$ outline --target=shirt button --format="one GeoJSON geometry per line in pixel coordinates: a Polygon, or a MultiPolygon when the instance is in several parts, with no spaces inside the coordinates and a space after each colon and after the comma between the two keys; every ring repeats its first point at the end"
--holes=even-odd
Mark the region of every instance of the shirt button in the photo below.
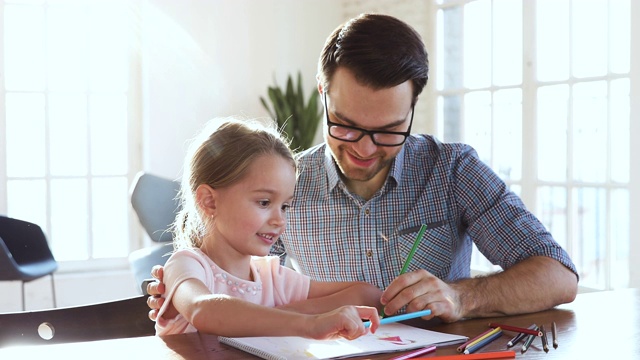
{"type": "Polygon", "coordinates": [[[366,256],[368,257],[372,257],[373,253],[373,251],[371,250],[367,250],[366,252],[366,256]]]}
{"type": "Polygon", "coordinates": [[[369,215],[370,214],[370,210],[369,209],[365,209],[365,215],[369,215]]]}

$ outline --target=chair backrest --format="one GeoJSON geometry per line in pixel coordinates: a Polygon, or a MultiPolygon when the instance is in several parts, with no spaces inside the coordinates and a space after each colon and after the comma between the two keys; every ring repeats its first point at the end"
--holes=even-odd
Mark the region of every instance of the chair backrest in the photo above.
{"type": "Polygon", "coordinates": [[[0,280],[4,281],[9,280],[15,280],[30,281],[52,273],[57,270],[58,265],[49,247],[45,234],[39,226],[33,223],[0,215],[0,280]]]}
{"type": "Polygon", "coordinates": [[[0,347],[15,345],[33,345],[101,340],[145,336],[155,334],[154,322],[148,318],[147,296],[141,295],[135,297],[100,303],[91,304],[82,306],[33,311],[8,313],[0,314],[0,347]]]}
{"type": "Polygon", "coordinates": [[[18,269],[19,265],[15,261],[11,253],[4,240],[0,236],[0,280],[6,281],[11,280],[17,280],[20,276],[18,269]]]}
{"type": "Polygon", "coordinates": [[[177,197],[180,186],[179,182],[147,173],[141,172],[137,176],[133,183],[131,193],[131,204],[135,211],[142,226],[153,241],[160,242],[172,241],[172,235],[168,230],[180,208],[179,202],[177,197]]]}

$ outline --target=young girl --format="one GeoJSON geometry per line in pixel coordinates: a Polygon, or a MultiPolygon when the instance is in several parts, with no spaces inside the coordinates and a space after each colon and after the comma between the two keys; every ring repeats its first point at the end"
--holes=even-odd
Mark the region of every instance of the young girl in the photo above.
{"type": "Polygon", "coordinates": [[[288,209],[292,199],[296,178],[296,163],[286,143],[273,127],[234,120],[217,120],[213,131],[205,129],[202,141],[194,141],[188,155],[180,192],[182,208],[173,226],[175,234],[174,251],[164,267],[164,282],[166,286],[166,298],[156,321],[156,335],[162,335],[198,331],[228,336],[299,336],[316,339],[346,338],[353,339],[368,333],[361,319],[370,319],[373,333],[379,324],[378,308],[381,291],[373,285],[359,282],[318,282],[281,265],[279,257],[267,256],[271,246],[285,230],[288,209]]]}

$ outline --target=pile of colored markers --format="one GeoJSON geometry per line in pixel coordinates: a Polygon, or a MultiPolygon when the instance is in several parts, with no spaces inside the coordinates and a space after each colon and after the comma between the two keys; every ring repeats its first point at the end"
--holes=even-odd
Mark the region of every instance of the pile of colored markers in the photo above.
{"type": "MultiPolygon", "coordinates": [[[[472,354],[488,344],[502,336],[504,330],[518,333],[507,343],[507,347],[510,348],[523,341],[521,353],[525,353],[529,349],[535,338],[540,338],[545,352],[549,351],[548,339],[546,331],[543,324],[539,328],[535,323],[527,328],[523,328],[509,325],[493,323],[489,323],[490,329],[471,339],[458,347],[456,351],[466,354],[472,354]]],[[[553,347],[557,349],[558,345],[556,322],[552,322],[552,337],[553,347]]]]}
{"type": "MultiPolygon", "coordinates": [[[[522,328],[512,327],[505,325],[490,323],[489,327],[500,326],[507,330],[518,332],[518,334],[507,343],[507,347],[512,347],[524,339],[523,345],[521,349],[521,353],[525,353],[529,348],[536,337],[540,337],[542,342],[544,352],[549,352],[548,337],[544,325],[537,326],[536,324],[533,324],[526,329],[522,328]]],[[[554,349],[558,347],[557,327],[555,322],[552,322],[552,340],[554,349]]]]}

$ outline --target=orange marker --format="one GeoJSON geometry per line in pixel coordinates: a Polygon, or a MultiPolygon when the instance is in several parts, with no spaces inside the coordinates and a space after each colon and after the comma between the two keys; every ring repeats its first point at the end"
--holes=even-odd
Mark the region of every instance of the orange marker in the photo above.
{"type": "Polygon", "coordinates": [[[414,358],[414,360],[470,360],[495,359],[513,359],[516,355],[514,351],[502,351],[498,352],[493,352],[477,353],[462,355],[455,355],[439,356],[427,358],[414,358]]]}

